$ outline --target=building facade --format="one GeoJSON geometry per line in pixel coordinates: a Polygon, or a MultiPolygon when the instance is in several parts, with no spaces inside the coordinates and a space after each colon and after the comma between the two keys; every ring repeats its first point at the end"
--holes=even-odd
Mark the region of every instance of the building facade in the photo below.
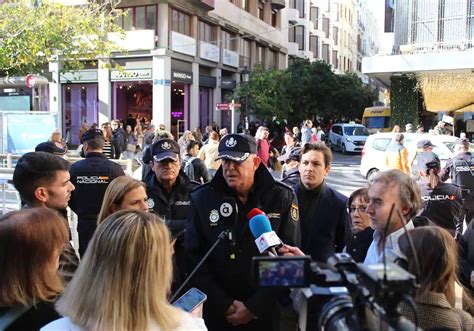
{"type": "Polygon", "coordinates": [[[216,104],[233,100],[234,90],[240,82],[240,72],[245,68],[251,69],[256,65],[261,65],[265,68],[285,68],[287,64],[287,39],[285,2],[281,0],[264,1],[258,0],[201,0],[192,1],[122,0],[119,8],[126,13],[117,23],[126,31],[125,39],[120,39],[118,35],[110,35],[122,49],[109,60],[99,60],[96,65],[86,63],[83,71],[60,74],[59,63],[51,63],[49,67],[55,81],[50,85],[51,109],[57,109],[62,116],[63,131],[71,130],[72,143],[77,143],[78,132],[82,124],[103,123],[115,118],[124,120],[130,117],[138,118],[145,123],[164,124],[177,137],[185,130],[198,127],[202,130],[212,122],[231,129],[231,112],[216,110],[216,104]],[[110,64],[118,63],[122,69],[111,69],[110,64]]]}

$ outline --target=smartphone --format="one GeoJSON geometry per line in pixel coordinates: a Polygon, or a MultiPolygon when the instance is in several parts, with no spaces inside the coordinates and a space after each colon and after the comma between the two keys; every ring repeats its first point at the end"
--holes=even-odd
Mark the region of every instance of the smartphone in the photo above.
{"type": "Polygon", "coordinates": [[[307,287],[310,283],[310,269],[311,259],[307,256],[302,257],[254,257],[253,261],[254,281],[258,287],[307,287]]]}
{"type": "Polygon", "coordinates": [[[201,304],[207,299],[207,295],[202,292],[196,288],[192,288],[189,290],[174,302],[173,305],[174,306],[178,308],[185,310],[183,311],[189,312],[193,311],[195,308],[201,304]]]}

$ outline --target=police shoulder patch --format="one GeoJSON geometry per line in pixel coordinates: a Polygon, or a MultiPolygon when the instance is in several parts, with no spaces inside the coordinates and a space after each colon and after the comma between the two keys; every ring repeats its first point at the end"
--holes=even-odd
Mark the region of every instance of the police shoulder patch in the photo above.
{"type": "Polygon", "coordinates": [[[290,211],[290,218],[295,222],[297,222],[299,218],[299,214],[298,207],[296,204],[292,203],[290,211]]]}

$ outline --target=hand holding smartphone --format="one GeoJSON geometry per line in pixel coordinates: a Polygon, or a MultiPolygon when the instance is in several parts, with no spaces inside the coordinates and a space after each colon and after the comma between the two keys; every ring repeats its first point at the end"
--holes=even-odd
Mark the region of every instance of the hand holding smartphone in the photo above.
{"type": "Polygon", "coordinates": [[[202,292],[196,288],[192,288],[189,290],[174,302],[172,305],[183,310],[187,312],[192,313],[193,316],[198,317],[202,317],[202,305],[207,298],[207,295],[202,292]],[[193,313],[196,311],[196,314],[193,313]]]}

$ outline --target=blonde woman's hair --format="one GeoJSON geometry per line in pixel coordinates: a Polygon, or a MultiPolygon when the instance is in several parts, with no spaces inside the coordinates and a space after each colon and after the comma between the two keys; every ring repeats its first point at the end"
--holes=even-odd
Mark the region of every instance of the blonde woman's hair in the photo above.
{"type": "Polygon", "coordinates": [[[178,326],[183,313],[169,304],[167,297],[170,290],[172,278],[172,255],[169,231],[164,222],[156,215],[136,210],[123,210],[111,215],[98,225],[84,257],[75,275],[57,304],[57,311],[70,318],[74,323],[87,330],[106,330],[110,331],[133,330],[147,330],[152,321],[158,324],[162,330],[171,330],[178,326]]]}
{"type": "Polygon", "coordinates": [[[118,206],[122,203],[125,196],[127,194],[131,191],[140,187],[143,187],[145,190],[145,184],[141,181],[125,176],[121,176],[114,179],[108,186],[105,192],[102,204],[101,209],[98,216],[97,223],[99,224],[106,218],[113,213],[112,208],[113,205],[118,206]]]}
{"type": "Polygon", "coordinates": [[[408,233],[404,233],[399,239],[400,250],[404,253],[408,262],[408,271],[417,276],[417,280],[420,287],[418,291],[418,295],[431,291],[445,294],[446,298],[453,307],[455,306],[455,283],[459,283],[457,276],[458,266],[457,244],[451,234],[446,230],[437,226],[423,226],[408,231],[408,233]],[[407,238],[408,234],[411,238],[414,245],[414,250],[411,249],[407,238]],[[415,263],[414,254],[416,254],[419,264],[419,273],[415,263]]]}
{"type": "Polygon", "coordinates": [[[17,305],[24,305],[41,301],[52,301],[63,291],[63,283],[57,271],[52,267],[54,260],[63,249],[68,239],[68,230],[64,221],[57,212],[47,208],[33,208],[8,213],[0,218],[0,307],[9,307],[17,305]]]}

